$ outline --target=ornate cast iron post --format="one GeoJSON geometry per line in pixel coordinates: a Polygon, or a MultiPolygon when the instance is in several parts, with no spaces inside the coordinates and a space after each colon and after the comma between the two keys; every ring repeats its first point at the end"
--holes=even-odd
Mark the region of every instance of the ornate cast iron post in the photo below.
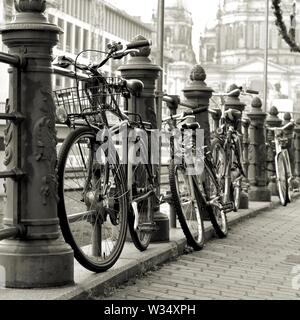
{"type": "Polygon", "coordinates": [[[244,180],[243,178],[244,191],[242,195],[240,206],[242,208],[248,208],[249,206],[248,188],[249,184],[248,174],[249,168],[249,143],[250,145],[249,137],[249,133],[250,119],[246,117],[242,119],[242,133],[243,153],[243,166],[246,178],[244,180]]]}
{"type": "MultiPolygon", "coordinates": [[[[225,106],[226,104],[226,109],[232,109],[237,110],[241,112],[241,116],[237,119],[236,125],[237,131],[238,131],[240,135],[241,141],[242,143],[242,114],[245,109],[245,103],[241,102],[239,96],[240,98],[240,93],[238,92],[233,96],[228,97],[227,96],[225,106]]],[[[244,178],[243,181],[243,188],[241,196],[240,207],[242,209],[248,209],[249,205],[248,192],[247,194],[248,189],[246,186],[248,185],[247,180],[246,182],[244,178]]],[[[232,84],[228,89],[228,93],[236,89],[238,89],[238,87],[236,84],[232,84]]]]}
{"type": "MultiPolygon", "coordinates": [[[[275,146],[273,142],[274,140],[275,135],[274,131],[268,130],[267,131],[267,140],[268,144],[267,151],[267,172],[269,184],[268,187],[272,195],[278,195],[278,193],[276,181],[275,160],[275,152],[274,150],[275,146]]],[[[276,107],[272,107],[266,120],[266,125],[270,127],[280,127],[282,124],[282,120],[278,117],[278,113],[279,113],[276,107]]]]}
{"type": "MultiPolygon", "coordinates": [[[[150,57],[151,49],[147,47],[140,49],[140,53],[132,55],[127,64],[121,66],[118,70],[120,70],[122,76],[126,79],[140,79],[144,84],[144,89],[136,103],[137,109],[132,111],[139,113],[145,121],[151,122],[153,128],[157,130],[158,126],[155,110],[155,83],[161,74],[162,69],[158,66],[152,63],[150,57]]],[[[169,220],[167,216],[160,212],[160,207],[158,202],[156,199],[153,204],[154,208],[154,219],[159,229],[152,236],[152,241],[169,241],[169,220]]],[[[157,183],[159,183],[159,169],[157,165],[155,170],[157,179],[157,183]]],[[[138,36],[133,40],[145,40],[144,36],[138,36]]]]}
{"type": "Polygon", "coordinates": [[[249,137],[249,133],[250,119],[246,117],[242,119],[242,124],[243,142],[243,164],[247,181],[248,181],[249,162],[249,143],[250,145],[249,137]]]}
{"type": "MultiPolygon", "coordinates": [[[[293,141],[294,143],[294,129],[295,125],[294,125],[284,130],[284,137],[287,138],[288,142],[287,147],[289,155],[291,166],[292,174],[294,177],[295,159],[295,155],[294,157],[295,152],[294,147],[293,141]]],[[[289,123],[291,121],[292,117],[290,113],[288,112],[284,114],[284,118],[283,125],[285,125],[289,123]]],[[[294,181],[293,181],[294,183],[296,182],[294,181]]]]}
{"type": "MultiPolygon", "coordinates": [[[[245,109],[245,103],[241,102],[239,96],[240,98],[240,93],[238,92],[234,95],[236,96],[231,96],[226,98],[226,103],[225,103],[227,111],[229,109],[234,109],[240,111],[242,114],[245,109]]],[[[241,118],[237,119],[237,128],[239,133],[241,134],[241,121],[242,115],[241,113],[241,118]]],[[[236,84],[233,84],[228,88],[228,92],[229,92],[239,88],[238,87],[236,84]]]]}
{"type": "MultiPolygon", "coordinates": [[[[209,107],[209,101],[212,96],[213,89],[207,86],[205,82],[206,78],[206,74],[204,69],[199,65],[195,65],[191,71],[190,80],[191,80],[188,84],[183,90],[184,95],[188,103],[195,106],[195,108],[200,107],[209,107]]],[[[196,115],[196,121],[200,124],[200,128],[204,130],[204,144],[209,147],[210,143],[210,127],[209,120],[208,111],[196,115]]]]}
{"type": "Polygon", "coordinates": [[[249,184],[250,182],[249,199],[251,201],[271,201],[271,195],[269,190],[267,186],[268,184],[267,178],[266,163],[266,141],[265,130],[264,126],[267,113],[262,112],[262,104],[261,100],[257,97],[255,97],[252,102],[252,107],[251,112],[246,115],[250,118],[249,139],[250,143],[249,148],[249,184]]]}
{"type": "Polygon", "coordinates": [[[11,239],[0,242],[0,263],[5,269],[6,273],[5,286],[23,288],[56,286],[65,285],[73,282],[73,252],[60,237],[58,225],[57,208],[56,146],[55,113],[55,107],[52,97],[51,74],[52,49],[57,43],[60,30],[57,26],[49,23],[43,13],[46,7],[46,1],[38,0],[17,0],[15,4],[17,13],[13,22],[3,27],[1,31],[3,41],[9,49],[10,53],[19,56],[24,65],[21,69],[10,68],[10,84],[9,103],[7,112],[19,112],[26,118],[20,124],[9,123],[6,132],[5,164],[10,169],[15,167],[18,162],[26,175],[19,181],[10,179],[6,181],[7,201],[3,224],[8,227],[16,223],[24,228],[23,236],[15,240],[11,239]]]}
{"type": "Polygon", "coordinates": [[[296,125],[294,129],[295,135],[294,145],[295,151],[295,175],[296,181],[300,186],[300,119],[299,117],[296,121],[296,125]]]}

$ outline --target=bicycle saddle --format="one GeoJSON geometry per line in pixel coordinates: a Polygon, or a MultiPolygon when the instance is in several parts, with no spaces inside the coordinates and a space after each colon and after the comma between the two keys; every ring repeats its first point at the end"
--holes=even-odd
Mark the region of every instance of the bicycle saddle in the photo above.
{"type": "Polygon", "coordinates": [[[241,111],[233,109],[227,109],[229,110],[225,111],[225,115],[232,121],[234,121],[238,119],[241,115],[242,114],[241,111]]]}
{"type": "Polygon", "coordinates": [[[200,126],[198,122],[192,122],[194,123],[184,124],[182,125],[182,129],[188,129],[195,130],[200,128],[200,126]]]}
{"type": "Polygon", "coordinates": [[[144,85],[142,81],[135,79],[131,79],[133,80],[126,80],[126,86],[130,93],[135,96],[140,96],[140,95],[144,88],[144,85]]]}

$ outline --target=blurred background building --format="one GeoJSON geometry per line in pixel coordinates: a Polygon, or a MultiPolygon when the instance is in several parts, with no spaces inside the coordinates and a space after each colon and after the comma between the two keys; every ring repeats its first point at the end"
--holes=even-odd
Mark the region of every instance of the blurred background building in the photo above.
{"type": "MultiPolygon", "coordinates": [[[[225,90],[231,83],[235,82],[239,85],[247,86],[259,91],[263,94],[264,86],[263,78],[264,66],[264,50],[266,41],[265,36],[265,0],[224,0],[217,13],[214,25],[205,29],[200,38],[200,54],[199,58],[200,62],[204,67],[208,76],[208,83],[213,86],[216,90],[225,90]]],[[[300,57],[299,53],[292,53],[287,45],[282,39],[275,24],[272,12],[270,10],[269,38],[268,47],[269,51],[268,68],[268,107],[275,105],[282,111],[289,111],[300,112],[300,57]]],[[[286,1],[284,11],[288,20],[289,18],[288,13],[292,11],[292,1],[286,1]]],[[[300,43],[300,26],[298,23],[296,33],[296,40],[300,43]]],[[[297,5],[300,9],[300,1],[297,0],[297,5]]]]}

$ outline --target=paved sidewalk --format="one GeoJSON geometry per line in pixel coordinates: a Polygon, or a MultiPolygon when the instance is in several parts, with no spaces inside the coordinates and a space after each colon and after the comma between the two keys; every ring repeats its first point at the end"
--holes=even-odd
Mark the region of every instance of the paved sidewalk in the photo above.
{"type": "MultiPolygon", "coordinates": [[[[0,300],[21,299],[44,299],[48,300],[59,299],[87,299],[92,298],[106,294],[113,288],[139,276],[161,264],[171,260],[183,254],[186,250],[186,240],[180,227],[177,229],[172,229],[170,233],[170,242],[166,243],[159,243],[151,244],[145,252],[139,252],[132,243],[126,243],[120,258],[114,266],[106,272],[97,274],[88,271],[74,261],[75,265],[74,276],[75,284],[68,286],[56,288],[23,290],[21,289],[9,289],[1,288],[0,282],[0,300]]],[[[276,201],[271,203],[255,202],[250,202],[250,209],[245,210],[241,210],[237,213],[232,213],[228,214],[229,222],[231,226],[251,217],[255,217],[265,211],[269,210],[278,205],[278,201],[276,197],[276,201]]],[[[214,234],[210,222],[205,222],[205,233],[207,240],[211,239],[214,234]]],[[[165,206],[160,209],[168,214],[168,206],[165,206]]]]}
{"type": "Polygon", "coordinates": [[[265,212],[254,219],[248,219],[232,227],[227,239],[215,239],[207,243],[204,250],[181,256],[176,261],[170,262],[138,279],[123,289],[116,290],[114,295],[105,299],[175,299],[179,300],[190,299],[300,299],[300,199],[293,203],[284,208],[280,207],[265,212]]]}

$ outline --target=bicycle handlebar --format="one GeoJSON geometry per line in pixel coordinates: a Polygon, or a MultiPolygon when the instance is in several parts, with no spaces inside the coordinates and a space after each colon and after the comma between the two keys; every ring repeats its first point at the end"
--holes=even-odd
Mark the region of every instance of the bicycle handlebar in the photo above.
{"type": "Polygon", "coordinates": [[[199,114],[204,112],[208,110],[208,107],[200,107],[189,111],[185,111],[183,114],[185,115],[183,116],[189,116],[199,114]]]}
{"type": "Polygon", "coordinates": [[[241,92],[239,88],[238,88],[236,89],[235,89],[229,92],[230,93],[218,92],[213,92],[212,95],[218,97],[225,97],[234,96],[240,93],[241,92]]]}
{"type": "Polygon", "coordinates": [[[116,43],[108,44],[107,47],[109,50],[105,58],[98,64],[87,65],[75,62],[75,60],[69,57],[63,56],[58,56],[58,61],[55,65],[62,68],[67,68],[72,65],[79,69],[83,71],[89,71],[94,74],[96,74],[98,69],[104,65],[110,59],[121,59],[138,48],[143,47],[151,46],[152,44],[151,40],[139,40],[127,44],[125,49],[123,51],[123,46],[120,42],[116,43]]]}
{"type": "Polygon", "coordinates": [[[295,123],[294,120],[291,120],[291,121],[282,127],[267,127],[268,130],[273,131],[283,131],[287,129],[292,126],[294,126],[295,123]]]}
{"type": "Polygon", "coordinates": [[[126,45],[126,48],[129,49],[135,49],[137,48],[150,46],[152,45],[152,41],[150,40],[137,40],[139,41],[134,41],[126,45]]]}
{"type": "Polygon", "coordinates": [[[185,107],[193,109],[185,112],[186,115],[192,115],[199,114],[199,113],[207,111],[208,108],[206,107],[200,107],[194,108],[196,107],[195,105],[180,101],[180,97],[178,96],[172,96],[164,95],[163,97],[163,101],[170,104],[179,105],[185,107]]]}
{"type": "Polygon", "coordinates": [[[253,94],[258,95],[259,93],[259,91],[248,89],[245,91],[247,94],[253,94]]]}

